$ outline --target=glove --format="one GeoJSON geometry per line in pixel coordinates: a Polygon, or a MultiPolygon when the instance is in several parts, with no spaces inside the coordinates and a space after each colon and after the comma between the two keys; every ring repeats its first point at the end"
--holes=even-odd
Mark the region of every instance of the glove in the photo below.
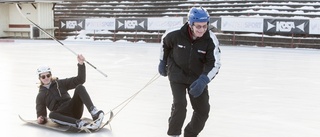
{"type": "Polygon", "coordinates": [[[160,62],[158,66],[158,70],[160,74],[160,75],[165,76],[167,76],[167,65],[165,61],[161,60],[160,61],[160,62]]]}
{"type": "Polygon", "coordinates": [[[205,88],[210,81],[209,78],[205,75],[200,75],[200,77],[191,84],[189,88],[190,88],[189,93],[195,98],[200,96],[203,92],[205,88]]]}

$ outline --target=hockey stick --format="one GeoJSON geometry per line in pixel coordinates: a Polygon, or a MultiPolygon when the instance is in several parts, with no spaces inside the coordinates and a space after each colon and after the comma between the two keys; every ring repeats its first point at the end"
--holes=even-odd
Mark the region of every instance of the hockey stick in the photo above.
{"type": "MultiPolygon", "coordinates": [[[[46,31],[34,22],[27,17],[23,15],[21,8],[18,4],[19,3],[16,3],[16,7],[19,12],[23,18],[27,19],[30,22],[40,30],[50,37],[50,38],[54,40],[64,47],[65,48],[71,52],[75,55],[77,56],[78,54],[66,46],[60,41],[46,31]]],[[[86,60],[84,61],[100,73],[106,77],[107,77],[107,75],[98,69],[92,64],[86,60]]]]}

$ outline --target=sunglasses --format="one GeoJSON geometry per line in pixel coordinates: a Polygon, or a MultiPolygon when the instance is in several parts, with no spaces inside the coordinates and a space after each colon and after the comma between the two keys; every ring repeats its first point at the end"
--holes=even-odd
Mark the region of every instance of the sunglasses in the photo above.
{"type": "Polygon", "coordinates": [[[50,78],[51,76],[51,74],[46,74],[48,75],[43,75],[39,76],[42,78],[40,79],[50,78]]]}

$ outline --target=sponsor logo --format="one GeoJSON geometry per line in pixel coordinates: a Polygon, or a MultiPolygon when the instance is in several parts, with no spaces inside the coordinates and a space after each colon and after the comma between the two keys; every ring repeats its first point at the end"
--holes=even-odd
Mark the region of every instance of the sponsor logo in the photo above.
{"type": "Polygon", "coordinates": [[[136,27],[137,26],[141,26],[139,27],[145,28],[144,24],[146,23],[144,21],[138,22],[138,20],[124,20],[124,22],[122,22],[118,21],[118,28],[123,27],[126,29],[135,29],[136,27]]]}
{"type": "Polygon", "coordinates": [[[78,27],[83,28],[83,21],[78,21],[80,22],[76,21],[65,21],[65,23],[61,21],[61,28],[72,29],[76,29],[78,27]]]}
{"type": "Polygon", "coordinates": [[[298,25],[295,25],[295,22],[291,21],[276,21],[275,24],[273,24],[269,22],[267,22],[267,31],[269,31],[271,29],[275,28],[276,32],[291,32],[292,30],[297,28],[298,29],[302,31],[303,32],[305,32],[305,24],[304,22],[298,25]]]}

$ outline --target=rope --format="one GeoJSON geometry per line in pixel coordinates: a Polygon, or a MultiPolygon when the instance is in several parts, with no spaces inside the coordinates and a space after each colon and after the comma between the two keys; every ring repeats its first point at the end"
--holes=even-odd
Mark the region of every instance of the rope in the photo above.
{"type": "Polygon", "coordinates": [[[146,85],[145,85],[139,90],[131,96],[125,100],[117,106],[112,109],[111,111],[112,111],[120,107],[121,106],[122,106],[119,111],[118,111],[114,114],[113,118],[123,110],[125,106],[126,107],[138,94],[148,86],[151,84],[161,76],[157,73],[157,74],[152,77],[148,82],[146,85]]]}
{"type": "Polygon", "coordinates": [[[79,131],[78,130],[79,133],[83,131],[85,131],[87,133],[92,133],[89,129],[85,127],[81,127],[79,131]]]}
{"type": "MultiPolygon", "coordinates": [[[[145,85],[139,90],[131,96],[115,107],[108,112],[103,115],[108,115],[110,112],[110,117],[108,121],[107,120],[107,124],[109,124],[111,129],[111,127],[110,122],[111,122],[113,118],[123,110],[137,95],[143,90],[151,84],[161,76],[158,73],[152,77],[148,82],[146,85],[145,85]],[[122,106],[119,111],[117,111],[114,115],[113,112],[114,110],[120,107],[121,106],[122,106]]],[[[96,122],[98,119],[97,120],[90,122],[92,123],[96,122]]],[[[89,132],[85,129],[81,129],[84,130],[87,132],[89,132]]]]}

